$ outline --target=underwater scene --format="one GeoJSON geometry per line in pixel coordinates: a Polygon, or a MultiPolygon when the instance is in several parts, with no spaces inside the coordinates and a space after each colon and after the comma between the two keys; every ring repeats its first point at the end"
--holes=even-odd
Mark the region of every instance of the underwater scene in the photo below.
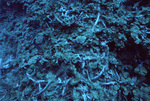
{"type": "Polygon", "coordinates": [[[150,0],[0,0],[0,101],[150,101],[150,0]]]}

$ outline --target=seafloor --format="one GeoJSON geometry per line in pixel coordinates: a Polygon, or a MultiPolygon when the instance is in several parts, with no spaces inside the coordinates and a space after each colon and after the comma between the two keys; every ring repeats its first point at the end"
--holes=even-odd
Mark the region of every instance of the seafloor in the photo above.
{"type": "Polygon", "coordinates": [[[149,0],[0,0],[0,101],[150,101],[150,4],[149,0]]]}

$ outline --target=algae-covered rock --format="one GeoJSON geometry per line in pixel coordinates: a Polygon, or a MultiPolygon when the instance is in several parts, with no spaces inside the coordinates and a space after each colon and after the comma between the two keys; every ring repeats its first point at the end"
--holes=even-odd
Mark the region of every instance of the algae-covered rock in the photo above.
{"type": "Polygon", "coordinates": [[[118,64],[118,62],[116,58],[114,57],[116,56],[109,55],[109,62],[112,64],[118,64]]]}
{"type": "Polygon", "coordinates": [[[87,38],[86,36],[77,36],[76,38],[76,42],[82,44],[84,43],[87,38]]]}
{"type": "Polygon", "coordinates": [[[88,65],[89,67],[94,69],[98,67],[98,63],[93,61],[91,61],[91,63],[90,61],[88,65]]]}
{"type": "Polygon", "coordinates": [[[147,74],[148,72],[145,67],[141,66],[137,66],[134,70],[134,72],[142,76],[148,75],[147,74]]]}
{"type": "Polygon", "coordinates": [[[28,65],[31,65],[36,63],[40,57],[40,55],[36,55],[32,57],[31,57],[28,62],[28,65]]]}
{"type": "Polygon", "coordinates": [[[137,25],[133,25],[135,26],[132,26],[130,30],[131,32],[131,36],[135,41],[136,44],[138,44],[143,41],[139,38],[139,36],[141,33],[140,29],[137,25]]]}
{"type": "Polygon", "coordinates": [[[35,38],[35,43],[38,44],[42,44],[44,39],[43,33],[38,33],[38,34],[35,38]]]}
{"type": "Polygon", "coordinates": [[[98,92],[95,90],[91,90],[90,96],[93,97],[93,98],[98,100],[99,96],[98,92]]]}
{"type": "Polygon", "coordinates": [[[129,90],[125,87],[123,87],[123,91],[124,89],[123,93],[124,95],[128,95],[129,94],[129,90]]]}
{"type": "Polygon", "coordinates": [[[79,101],[80,94],[79,91],[78,91],[75,89],[73,89],[72,95],[74,99],[74,100],[79,101]]]}
{"type": "Polygon", "coordinates": [[[139,89],[146,93],[150,93],[150,87],[149,86],[145,87],[143,86],[139,89]]]}
{"type": "Polygon", "coordinates": [[[138,98],[140,91],[139,93],[139,89],[134,89],[132,92],[136,99],[137,96],[138,98]]]}

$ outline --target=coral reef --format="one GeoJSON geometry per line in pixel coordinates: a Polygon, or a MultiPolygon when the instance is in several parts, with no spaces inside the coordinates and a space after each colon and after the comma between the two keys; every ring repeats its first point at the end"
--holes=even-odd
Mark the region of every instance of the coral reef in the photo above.
{"type": "Polygon", "coordinates": [[[0,101],[76,101],[148,101],[150,98],[150,21],[150,2],[146,0],[137,1],[139,0],[0,0],[0,50],[0,101]]]}

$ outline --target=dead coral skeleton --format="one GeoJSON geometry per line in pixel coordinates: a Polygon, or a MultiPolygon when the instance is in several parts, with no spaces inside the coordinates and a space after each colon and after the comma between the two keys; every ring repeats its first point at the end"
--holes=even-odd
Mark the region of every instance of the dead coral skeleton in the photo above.
{"type": "Polygon", "coordinates": [[[80,90],[82,92],[82,96],[84,101],[88,101],[89,98],[91,101],[91,98],[88,94],[88,86],[84,86],[82,85],[77,89],[80,90]]]}
{"type": "Polygon", "coordinates": [[[0,98],[0,101],[1,101],[5,98],[6,94],[4,95],[0,98]]]}
{"type": "MultiPolygon", "coordinates": [[[[62,91],[61,95],[64,96],[65,94],[65,92],[67,88],[67,84],[70,82],[71,78],[68,79],[63,81],[59,78],[58,79],[58,84],[61,84],[63,88],[62,87],[62,91]]],[[[58,85],[58,87],[59,87],[59,86],[58,85]]]]}
{"type": "Polygon", "coordinates": [[[49,80],[48,81],[42,80],[36,80],[32,78],[30,74],[26,73],[27,77],[32,81],[35,83],[38,83],[39,87],[39,92],[34,95],[35,96],[42,94],[48,87],[51,83],[53,81],[49,80]],[[43,82],[48,82],[44,88],[42,90],[41,85],[42,84],[39,84],[43,82]]]}

